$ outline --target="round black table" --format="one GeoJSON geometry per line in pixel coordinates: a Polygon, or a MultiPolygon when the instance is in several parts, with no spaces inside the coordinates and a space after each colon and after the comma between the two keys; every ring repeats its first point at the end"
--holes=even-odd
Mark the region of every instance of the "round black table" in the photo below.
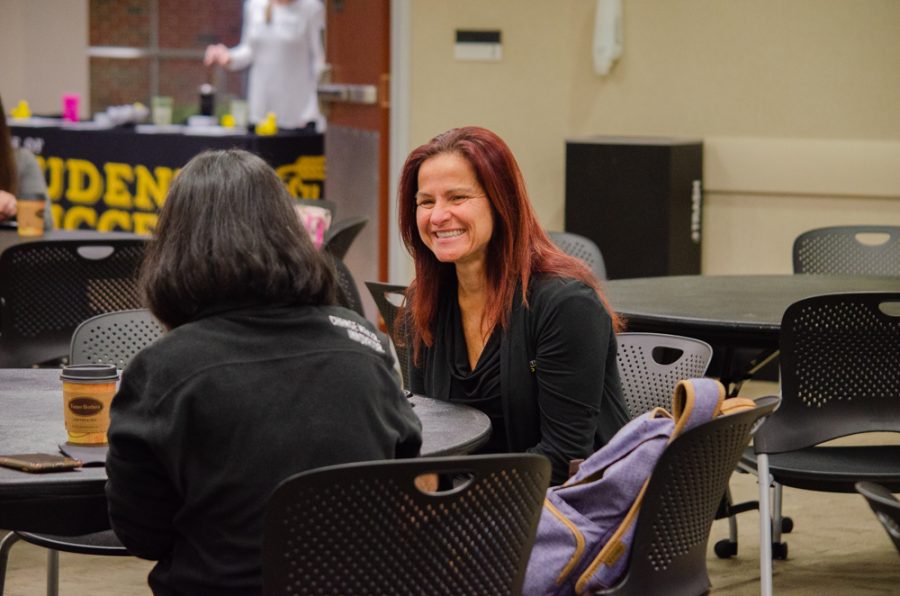
{"type": "MultiPolygon", "coordinates": [[[[0,466],[0,528],[64,534],[82,534],[108,528],[104,488],[107,474],[101,464],[67,472],[31,474],[0,466]]],[[[62,388],[58,369],[0,369],[0,454],[58,453],[58,445],[66,440],[62,404],[62,388]]],[[[491,426],[489,418],[478,410],[467,406],[438,401],[422,396],[413,396],[410,401],[423,426],[422,456],[436,456],[468,453],[484,443],[489,437],[491,426]]]]}
{"type": "Polygon", "coordinates": [[[604,289],[612,308],[626,320],[626,330],[680,335],[704,340],[713,346],[715,355],[712,371],[728,389],[729,395],[737,395],[744,381],[753,377],[777,355],[781,320],[785,311],[790,304],[807,297],[824,294],[869,291],[900,291],[900,277],[828,276],[827,275],[781,275],[677,276],[612,280],[605,282],[604,289]],[[736,362],[735,351],[747,348],[760,351],[748,362],[736,362]]]}
{"type": "Polygon", "coordinates": [[[707,276],[697,275],[612,280],[605,282],[604,289],[612,307],[626,319],[628,330],[676,334],[703,339],[711,344],[737,347],[776,348],[782,315],[790,304],[807,297],[823,294],[866,291],[900,291],[900,277],[868,277],[809,275],[747,275],[707,276]]]}
{"type": "Polygon", "coordinates": [[[469,406],[432,399],[421,395],[413,395],[409,400],[422,424],[423,430],[422,436],[423,442],[420,453],[424,457],[467,454],[475,450],[488,440],[491,430],[491,423],[489,417],[481,411],[469,406]]]}

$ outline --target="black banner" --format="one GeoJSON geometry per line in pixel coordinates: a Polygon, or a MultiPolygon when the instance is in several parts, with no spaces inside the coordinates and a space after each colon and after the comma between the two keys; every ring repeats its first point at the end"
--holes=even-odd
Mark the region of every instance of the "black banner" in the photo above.
{"type": "Polygon", "coordinates": [[[291,134],[270,136],[240,135],[219,137],[182,134],[142,134],[129,129],[93,130],[78,130],[55,127],[33,127],[11,126],[13,145],[24,146],[36,155],[47,181],[56,229],[94,229],[102,231],[126,231],[144,234],[152,232],[172,178],[193,156],[206,149],[241,148],[259,155],[274,167],[293,195],[300,198],[323,198],[324,178],[324,140],[321,134],[291,134]]]}

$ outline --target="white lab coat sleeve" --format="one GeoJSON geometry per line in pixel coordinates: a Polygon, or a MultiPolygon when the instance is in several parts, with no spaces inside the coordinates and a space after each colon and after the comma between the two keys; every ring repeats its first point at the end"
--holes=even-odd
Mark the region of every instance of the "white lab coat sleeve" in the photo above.
{"type": "Polygon", "coordinates": [[[232,71],[241,70],[246,68],[253,62],[253,50],[250,44],[249,27],[250,29],[252,21],[251,8],[253,3],[249,0],[247,0],[244,6],[241,39],[240,43],[229,50],[229,55],[230,61],[226,69],[232,71]]]}
{"type": "Polygon", "coordinates": [[[309,38],[310,44],[310,54],[312,59],[314,80],[318,81],[325,68],[325,51],[323,45],[323,36],[325,25],[325,12],[324,5],[320,2],[316,2],[316,7],[311,17],[309,38]]]}

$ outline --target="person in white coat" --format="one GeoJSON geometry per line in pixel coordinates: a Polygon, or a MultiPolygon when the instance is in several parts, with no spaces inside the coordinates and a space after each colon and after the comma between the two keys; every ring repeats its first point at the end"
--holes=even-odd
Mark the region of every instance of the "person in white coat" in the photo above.
{"type": "Polygon", "coordinates": [[[324,119],[319,109],[316,90],[318,79],[325,67],[323,42],[324,20],[324,7],[321,0],[245,0],[242,33],[240,44],[230,49],[221,44],[207,46],[203,62],[208,66],[217,64],[233,71],[250,67],[247,97],[250,123],[262,122],[269,112],[275,113],[278,129],[302,129],[314,125],[318,131],[324,130],[324,119]]]}

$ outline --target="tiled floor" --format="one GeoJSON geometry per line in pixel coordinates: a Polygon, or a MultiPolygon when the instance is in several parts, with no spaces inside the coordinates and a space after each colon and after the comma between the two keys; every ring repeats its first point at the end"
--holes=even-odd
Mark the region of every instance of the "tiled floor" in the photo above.
{"type": "MultiPolygon", "coordinates": [[[[832,494],[784,489],[784,511],[794,519],[796,529],[784,537],[789,545],[789,561],[775,561],[774,585],[776,593],[801,595],[900,594],[900,557],[861,496],[854,494],[832,494]]],[[[61,554],[60,593],[65,596],[121,596],[149,594],[145,579],[152,563],[132,558],[95,557],[65,554],[61,554]]],[[[754,511],[742,514],[739,519],[740,550],[736,558],[719,561],[712,552],[712,544],[728,535],[726,520],[715,521],[710,540],[709,570],[714,594],[746,596],[759,593],[758,548],[758,514],[754,511]]],[[[10,596],[27,596],[43,594],[45,589],[46,551],[21,542],[12,549],[5,593],[10,596]]],[[[754,475],[735,474],[732,480],[732,491],[736,502],[756,499],[756,483],[754,475]]],[[[748,383],[743,393],[751,397],[772,393],[776,387],[770,383],[748,383]]]]}

